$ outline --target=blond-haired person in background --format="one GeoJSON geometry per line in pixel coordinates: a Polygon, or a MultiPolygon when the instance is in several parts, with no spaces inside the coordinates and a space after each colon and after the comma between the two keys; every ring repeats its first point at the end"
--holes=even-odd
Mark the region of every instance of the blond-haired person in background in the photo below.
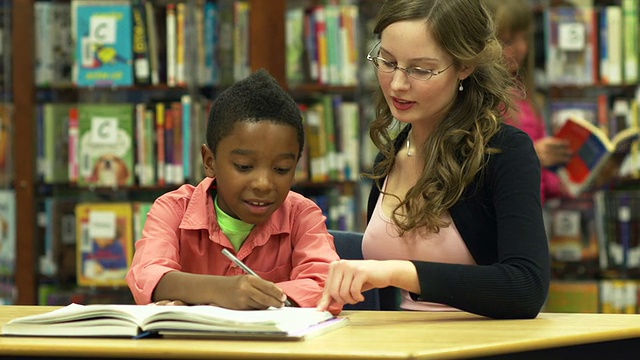
{"type": "Polygon", "coordinates": [[[559,177],[550,169],[569,161],[571,154],[567,141],[549,135],[539,103],[535,98],[533,35],[535,25],[533,10],[526,0],[482,0],[485,5],[492,15],[496,24],[498,37],[503,44],[503,53],[509,70],[518,82],[519,88],[516,99],[516,107],[512,112],[508,122],[526,132],[532,138],[539,159],[542,166],[541,195],[542,205],[548,198],[556,198],[564,194],[559,177]]]}

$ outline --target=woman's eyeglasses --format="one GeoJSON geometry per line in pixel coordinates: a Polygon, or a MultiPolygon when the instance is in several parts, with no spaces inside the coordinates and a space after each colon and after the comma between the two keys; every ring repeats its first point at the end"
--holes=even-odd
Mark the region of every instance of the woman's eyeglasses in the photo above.
{"type": "Polygon", "coordinates": [[[380,42],[375,45],[367,55],[367,60],[372,62],[375,67],[380,71],[384,73],[392,73],[399,69],[404,72],[407,76],[417,80],[425,81],[430,79],[434,76],[440,74],[445,71],[453,65],[453,63],[440,71],[436,71],[419,67],[408,67],[404,68],[379,56],[372,56],[372,52],[380,45],[380,42]]]}

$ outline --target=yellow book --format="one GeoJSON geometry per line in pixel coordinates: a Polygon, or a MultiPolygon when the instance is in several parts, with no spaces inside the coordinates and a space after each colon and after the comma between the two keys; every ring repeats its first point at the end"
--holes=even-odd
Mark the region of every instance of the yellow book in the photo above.
{"type": "Polygon", "coordinates": [[[126,286],[125,277],[131,264],[133,253],[133,213],[131,203],[81,203],[76,206],[76,241],[77,281],[79,286],[126,286]]]}

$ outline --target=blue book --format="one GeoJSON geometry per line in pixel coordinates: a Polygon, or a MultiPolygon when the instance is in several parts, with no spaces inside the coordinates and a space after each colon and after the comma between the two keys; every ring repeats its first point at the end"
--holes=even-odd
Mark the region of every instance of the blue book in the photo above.
{"type": "Polygon", "coordinates": [[[218,4],[213,2],[206,2],[204,6],[204,64],[203,85],[218,85],[220,81],[220,73],[219,64],[217,60],[217,52],[219,44],[219,34],[220,28],[219,19],[220,15],[219,13],[218,4]]]}
{"type": "Polygon", "coordinates": [[[76,86],[85,87],[104,86],[108,87],[121,86],[131,86],[134,82],[132,36],[133,29],[131,4],[127,1],[83,1],[73,0],[72,5],[73,27],[76,44],[76,51],[74,71],[74,78],[76,86]]]}

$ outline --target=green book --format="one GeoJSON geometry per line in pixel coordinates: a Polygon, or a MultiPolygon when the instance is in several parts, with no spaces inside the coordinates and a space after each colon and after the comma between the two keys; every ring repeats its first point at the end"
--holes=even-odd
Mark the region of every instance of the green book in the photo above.
{"type": "Polygon", "coordinates": [[[60,103],[48,103],[43,105],[44,137],[44,154],[42,167],[45,183],[65,183],[69,181],[68,172],[68,152],[69,148],[68,139],[69,112],[73,105],[60,103]]]}
{"type": "Polygon", "coordinates": [[[78,106],[79,112],[79,174],[78,185],[83,186],[104,186],[108,187],[129,186],[134,183],[134,173],[133,169],[134,161],[133,133],[134,129],[134,104],[82,104],[78,106]]]}

